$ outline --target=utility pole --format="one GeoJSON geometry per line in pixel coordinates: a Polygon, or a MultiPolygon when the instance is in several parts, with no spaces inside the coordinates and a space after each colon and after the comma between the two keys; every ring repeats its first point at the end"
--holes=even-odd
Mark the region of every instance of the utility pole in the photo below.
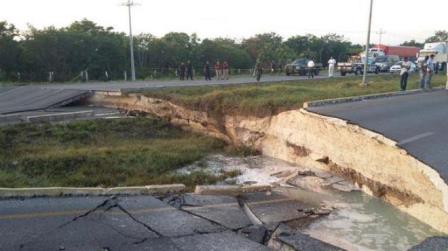
{"type": "Polygon", "coordinates": [[[361,85],[363,86],[367,86],[367,82],[366,82],[368,66],[369,52],[369,48],[371,32],[372,13],[373,9],[373,0],[370,0],[370,7],[368,25],[368,29],[365,54],[365,59],[364,68],[363,77],[361,85]]]}
{"type": "Polygon", "coordinates": [[[131,75],[132,81],[135,81],[136,79],[135,67],[134,54],[134,48],[132,30],[132,10],[131,12],[132,7],[136,5],[133,0],[128,0],[127,2],[122,5],[128,7],[129,23],[129,37],[130,51],[131,71],[131,75]]]}
{"type": "Polygon", "coordinates": [[[375,33],[379,35],[379,40],[378,49],[380,49],[380,46],[382,42],[382,35],[386,34],[386,33],[382,28],[377,32],[375,33]]]}

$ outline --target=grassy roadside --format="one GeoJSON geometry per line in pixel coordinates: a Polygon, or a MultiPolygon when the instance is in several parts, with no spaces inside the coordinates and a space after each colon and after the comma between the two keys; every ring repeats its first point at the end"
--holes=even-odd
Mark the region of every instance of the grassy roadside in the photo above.
{"type": "MultiPolygon", "coordinates": [[[[345,97],[378,93],[390,92],[399,90],[399,77],[396,75],[382,75],[369,77],[369,84],[366,88],[359,85],[360,81],[360,77],[353,77],[317,80],[294,82],[257,85],[217,86],[187,87],[189,88],[171,88],[152,90],[144,93],[146,96],[165,99],[177,104],[196,110],[206,111],[215,115],[226,114],[250,115],[262,117],[277,114],[283,111],[300,108],[304,102],[324,99],[345,97]]],[[[446,76],[442,74],[433,77],[433,86],[444,86],[446,82],[446,76]]],[[[414,89],[418,87],[418,78],[417,74],[413,74],[409,80],[408,89],[414,89]]]]}
{"type": "Polygon", "coordinates": [[[199,160],[211,153],[229,151],[228,147],[221,141],[201,135],[185,132],[168,124],[167,122],[151,118],[139,118],[137,119],[85,121],[54,125],[45,124],[39,125],[26,124],[0,128],[0,187],[85,186],[93,187],[100,186],[104,187],[179,183],[183,183],[190,187],[199,184],[205,184],[214,183],[235,174],[223,174],[219,177],[211,176],[201,172],[197,172],[190,175],[176,175],[175,170],[199,160]]]}

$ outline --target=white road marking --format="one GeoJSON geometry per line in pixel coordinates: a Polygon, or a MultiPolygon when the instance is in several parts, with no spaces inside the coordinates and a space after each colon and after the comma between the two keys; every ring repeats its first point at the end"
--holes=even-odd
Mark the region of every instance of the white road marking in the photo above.
{"type": "Polygon", "coordinates": [[[414,142],[414,141],[418,141],[419,140],[433,135],[435,133],[431,132],[426,132],[428,133],[423,133],[409,138],[401,141],[400,140],[399,145],[403,145],[414,142]]]}

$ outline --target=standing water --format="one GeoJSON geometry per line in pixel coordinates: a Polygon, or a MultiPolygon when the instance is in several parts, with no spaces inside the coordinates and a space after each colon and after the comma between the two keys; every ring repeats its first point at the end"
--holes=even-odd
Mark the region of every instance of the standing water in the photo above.
{"type": "Polygon", "coordinates": [[[223,171],[232,171],[236,170],[240,172],[239,176],[226,182],[240,184],[272,184],[278,186],[281,192],[300,201],[322,201],[335,209],[331,214],[316,221],[300,231],[323,241],[339,246],[348,250],[406,250],[431,236],[441,235],[437,231],[379,199],[368,195],[356,190],[341,178],[322,171],[295,166],[279,160],[260,156],[240,158],[236,157],[228,157],[221,155],[212,155],[198,163],[183,168],[179,172],[184,174],[199,170],[217,175],[223,171]],[[298,173],[315,173],[315,176],[297,176],[298,173]],[[334,182],[324,187],[325,180],[334,182]],[[333,184],[348,184],[344,187],[332,185],[333,184]],[[289,185],[292,179],[295,179],[294,186],[289,185]]]}

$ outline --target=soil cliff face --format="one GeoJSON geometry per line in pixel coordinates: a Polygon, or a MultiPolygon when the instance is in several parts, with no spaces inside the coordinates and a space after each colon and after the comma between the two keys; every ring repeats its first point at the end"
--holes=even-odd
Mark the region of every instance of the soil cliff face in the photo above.
{"type": "Polygon", "coordinates": [[[268,156],[304,166],[313,166],[333,171],[350,179],[366,192],[381,198],[437,229],[448,234],[448,187],[435,170],[416,159],[405,151],[397,146],[396,142],[388,139],[383,136],[342,120],[314,114],[303,109],[284,112],[274,116],[262,118],[233,115],[223,115],[191,110],[163,100],[149,98],[138,94],[120,95],[112,95],[105,93],[98,93],[89,100],[94,104],[110,107],[120,108],[125,110],[146,112],[169,120],[174,124],[183,128],[207,134],[221,139],[233,144],[251,147],[268,156]]]}

